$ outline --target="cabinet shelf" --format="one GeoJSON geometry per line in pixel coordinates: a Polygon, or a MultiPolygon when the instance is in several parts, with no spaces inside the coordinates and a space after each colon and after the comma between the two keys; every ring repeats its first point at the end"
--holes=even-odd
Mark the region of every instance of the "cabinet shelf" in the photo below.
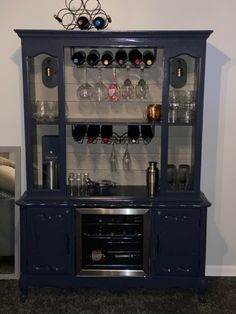
{"type": "Polygon", "coordinates": [[[99,124],[120,125],[128,125],[132,124],[139,125],[159,125],[162,123],[160,122],[150,122],[146,120],[140,119],[114,119],[110,120],[106,119],[90,119],[72,118],[68,118],[66,121],[67,124],[99,124]]]}

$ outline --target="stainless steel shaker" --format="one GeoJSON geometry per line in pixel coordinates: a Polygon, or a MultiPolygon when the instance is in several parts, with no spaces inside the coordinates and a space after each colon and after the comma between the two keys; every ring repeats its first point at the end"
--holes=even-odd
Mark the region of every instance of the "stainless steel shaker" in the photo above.
{"type": "Polygon", "coordinates": [[[57,157],[58,156],[54,155],[53,151],[50,151],[48,155],[45,156],[45,159],[43,165],[43,184],[44,188],[52,190],[58,188],[58,164],[57,157]]]}
{"type": "Polygon", "coordinates": [[[146,170],[146,181],[148,193],[149,196],[153,196],[156,195],[158,187],[159,181],[159,170],[157,167],[157,162],[153,161],[149,161],[149,166],[146,170]]]}

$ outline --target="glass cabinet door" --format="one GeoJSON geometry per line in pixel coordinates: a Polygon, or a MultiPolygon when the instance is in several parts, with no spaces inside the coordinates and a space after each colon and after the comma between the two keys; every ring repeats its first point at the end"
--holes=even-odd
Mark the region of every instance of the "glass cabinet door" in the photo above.
{"type": "MultiPolygon", "coordinates": [[[[64,52],[65,99],[65,110],[67,114],[66,139],[66,158],[67,182],[69,186],[80,184],[81,178],[84,184],[83,177],[88,175],[91,180],[102,184],[106,182],[119,186],[146,186],[146,169],[151,161],[157,162],[160,169],[161,143],[161,114],[164,73],[164,52],[162,48],[154,47],[133,49],[129,47],[97,47],[96,49],[89,47],[65,47],[64,52]],[[134,52],[143,56],[142,62],[135,64],[131,63],[134,52]],[[95,62],[91,65],[91,56],[95,62]],[[119,61],[124,57],[123,63],[119,61]]],[[[69,195],[74,195],[69,187],[69,195]]]]}
{"type": "Polygon", "coordinates": [[[32,149],[31,151],[33,164],[32,169],[31,183],[34,190],[56,190],[60,188],[58,176],[60,167],[59,160],[59,135],[58,112],[58,88],[57,75],[58,61],[57,59],[46,54],[40,54],[36,56],[28,58],[29,88],[29,101],[32,131],[30,135],[31,139],[32,149]]]}
{"type": "Polygon", "coordinates": [[[197,95],[198,69],[199,59],[186,54],[170,59],[169,68],[170,81],[169,90],[168,128],[168,155],[167,178],[167,186],[169,191],[190,191],[194,190],[195,156],[195,140],[196,125],[197,95]]]}

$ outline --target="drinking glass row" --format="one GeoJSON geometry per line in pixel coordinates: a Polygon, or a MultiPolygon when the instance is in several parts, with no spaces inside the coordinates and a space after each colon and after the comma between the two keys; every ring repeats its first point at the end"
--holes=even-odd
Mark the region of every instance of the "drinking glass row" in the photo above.
{"type": "Polygon", "coordinates": [[[98,82],[93,85],[88,82],[87,77],[87,69],[85,69],[85,75],[84,82],[78,87],[77,91],[77,95],[79,99],[84,100],[89,100],[104,101],[108,100],[113,101],[117,101],[120,99],[127,99],[125,100],[134,99],[143,99],[147,98],[149,89],[147,84],[142,74],[137,84],[134,85],[129,77],[129,71],[126,79],[121,86],[118,84],[115,69],[113,69],[113,74],[111,83],[107,87],[104,83],[102,79],[101,70],[99,70],[99,75],[98,82]]]}

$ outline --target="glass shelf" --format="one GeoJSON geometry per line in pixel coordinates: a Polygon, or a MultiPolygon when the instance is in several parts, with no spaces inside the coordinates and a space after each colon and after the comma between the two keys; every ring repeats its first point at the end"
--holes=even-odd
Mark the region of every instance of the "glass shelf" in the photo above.
{"type": "Polygon", "coordinates": [[[146,120],[140,119],[133,119],[135,120],[129,119],[112,119],[112,121],[107,119],[90,119],[72,118],[68,118],[66,121],[67,124],[105,124],[128,125],[132,124],[147,125],[159,125],[162,123],[160,122],[149,122],[146,120]]]}

